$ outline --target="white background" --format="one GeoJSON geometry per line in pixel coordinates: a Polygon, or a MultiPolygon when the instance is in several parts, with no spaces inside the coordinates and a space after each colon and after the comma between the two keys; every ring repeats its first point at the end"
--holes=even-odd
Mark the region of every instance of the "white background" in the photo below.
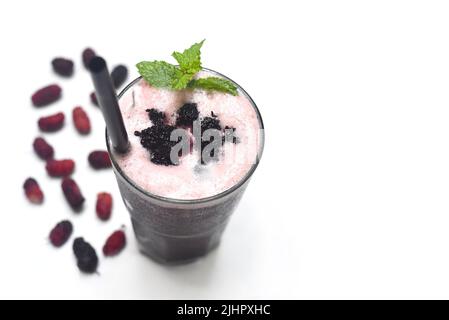
{"type": "Polygon", "coordinates": [[[0,5],[0,28],[1,140],[0,285],[0,298],[391,298],[449,298],[449,18],[449,4],[444,1],[192,1],[3,1],[0,5]],[[137,75],[133,65],[140,60],[167,59],[173,50],[180,50],[203,38],[207,39],[203,49],[204,65],[226,74],[243,86],[256,101],[264,118],[267,139],[265,153],[248,189],[225,234],[220,248],[196,263],[179,267],[163,267],[139,254],[131,230],[128,215],[120,199],[112,171],[94,172],[87,165],[86,156],[92,149],[104,148],[103,122],[99,111],[88,102],[92,86],[87,72],[81,67],[80,56],[83,47],[92,46],[113,65],[124,62],[131,68],[131,78],[137,75]],[[68,120],[62,132],[44,135],[54,147],[58,158],[74,158],[77,163],[75,177],[87,199],[84,213],[74,215],[63,199],[58,179],[47,179],[43,163],[33,153],[31,143],[38,133],[36,118],[61,110],[67,114],[68,120]],[[98,277],[79,274],[69,243],[58,251],[48,244],[47,235],[53,224],[65,218],[73,220],[76,236],[82,235],[100,251],[105,238],[122,224],[127,224],[129,244],[120,256],[110,259],[101,258],[98,277]],[[35,89],[54,82],[63,86],[64,98],[56,104],[40,109],[31,107],[30,97],[35,89]],[[106,223],[99,222],[94,215],[95,196],[100,190],[114,193],[113,219],[106,223]],[[70,115],[73,107],[79,104],[85,107],[94,123],[90,137],[80,137],[74,130],[70,115]],[[21,185],[28,175],[37,178],[47,196],[42,207],[27,204],[21,185]],[[51,73],[50,61],[55,55],[75,58],[76,70],[73,80],[62,79],[51,73]]]}

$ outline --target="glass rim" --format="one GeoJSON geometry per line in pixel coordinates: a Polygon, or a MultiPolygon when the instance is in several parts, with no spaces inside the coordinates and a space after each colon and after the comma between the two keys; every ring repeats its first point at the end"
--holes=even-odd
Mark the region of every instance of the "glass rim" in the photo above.
{"type": "MultiPolygon", "coordinates": [[[[131,178],[126,175],[116,161],[109,142],[108,132],[106,127],[105,133],[107,149],[110,155],[111,161],[114,168],[127,183],[144,195],[157,200],[177,204],[197,204],[209,202],[226,196],[238,189],[248,181],[258,166],[264,149],[265,139],[264,126],[262,118],[259,110],[253,99],[250,96],[238,83],[226,76],[214,70],[203,67],[201,71],[207,71],[224,78],[230,81],[237,86],[239,91],[241,91],[250,102],[256,113],[260,127],[259,129],[262,133],[260,137],[259,149],[257,153],[256,160],[246,174],[235,184],[231,187],[215,195],[207,197],[195,199],[181,199],[165,197],[148,192],[136,184],[131,178]]],[[[133,86],[143,78],[139,76],[124,87],[117,97],[119,99],[133,86]]]]}

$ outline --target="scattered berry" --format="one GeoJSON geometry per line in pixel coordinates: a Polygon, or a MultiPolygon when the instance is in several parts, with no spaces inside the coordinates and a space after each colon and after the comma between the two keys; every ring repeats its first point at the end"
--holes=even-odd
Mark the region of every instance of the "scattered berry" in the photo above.
{"type": "Polygon", "coordinates": [[[163,124],[165,120],[166,116],[165,113],[154,108],[150,109],[146,109],[146,111],[148,114],[150,119],[154,125],[161,124],[163,124]]]}
{"type": "Polygon", "coordinates": [[[83,63],[86,69],[87,68],[88,68],[90,62],[96,55],[96,54],[94,50],[90,48],[86,48],[82,53],[82,57],[83,63]]]}
{"type": "Polygon", "coordinates": [[[68,159],[62,160],[57,160],[51,159],[47,161],[46,166],[46,170],[49,176],[54,177],[65,177],[70,175],[73,173],[75,166],[75,162],[72,160],[68,159]]]}
{"type": "Polygon", "coordinates": [[[98,150],[90,153],[88,157],[88,161],[93,168],[96,169],[110,168],[112,166],[111,161],[109,155],[107,151],[102,151],[98,150]]]}
{"type": "Polygon", "coordinates": [[[51,231],[49,235],[50,242],[56,247],[60,247],[66,243],[66,242],[70,237],[72,233],[73,229],[72,223],[71,222],[67,220],[63,220],[57,224],[56,225],[51,231]]]}
{"type": "Polygon", "coordinates": [[[91,127],[89,118],[87,114],[83,109],[83,108],[79,106],[74,108],[72,114],[73,120],[75,127],[80,134],[86,134],[90,133],[91,127]]]}
{"type": "Polygon", "coordinates": [[[30,202],[36,204],[40,204],[43,202],[44,196],[42,190],[41,190],[39,185],[35,179],[33,178],[27,178],[24,183],[23,187],[25,191],[26,196],[30,202]]]}
{"type": "Polygon", "coordinates": [[[96,106],[99,106],[97,98],[95,92],[92,92],[90,95],[90,99],[92,103],[96,106]]]}
{"type": "Polygon", "coordinates": [[[185,103],[178,111],[178,117],[176,123],[179,126],[183,126],[192,127],[194,121],[198,119],[199,114],[196,103],[185,103]]]}
{"type": "Polygon", "coordinates": [[[61,96],[62,89],[57,85],[53,84],[40,89],[33,94],[31,99],[34,106],[36,107],[40,107],[48,105],[58,100],[61,96]]]}
{"type": "Polygon", "coordinates": [[[118,88],[124,83],[128,76],[128,70],[126,66],[122,65],[118,65],[112,70],[111,75],[112,80],[113,84],[116,89],[118,88]]]}
{"type": "Polygon", "coordinates": [[[52,62],[53,70],[58,74],[65,77],[70,77],[73,73],[74,64],[73,61],[65,58],[56,58],[52,60],[52,62]]]}
{"type": "Polygon", "coordinates": [[[125,246],[126,244],[126,238],[125,233],[121,230],[117,230],[110,235],[106,241],[106,242],[103,247],[103,252],[105,256],[114,256],[121,252],[125,246]]]}
{"type": "Polygon", "coordinates": [[[34,140],[33,145],[33,149],[34,149],[36,153],[41,159],[46,160],[52,159],[54,155],[54,151],[53,147],[46,142],[43,138],[39,137],[34,140]]]}
{"type": "Polygon", "coordinates": [[[60,112],[53,115],[48,116],[39,118],[38,123],[38,125],[41,131],[46,132],[53,132],[57,131],[63,127],[64,123],[64,113],[60,112]]]}
{"type": "Polygon", "coordinates": [[[61,186],[65,197],[71,207],[76,211],[78,211],[82,206],[85,200],[78,186],[74,180],[70,178],[67,177],[62,180],[62,182],[61,186]]]}
{"type": "Polygon", "coordinates": [[[77,261],[77,265],[80,270],[85,273],[92,273],[96,272],[98,265],[98,257],[96,253],[94,248],[81,237],[74,239],[73,246],[73,251],[76,257],[77,261]]]}
{"type": "Polygon", "coordinates": [[[96,211],[96,213],[99,219],[105,221],[109,219],[111,215],[112,207],[112,198],[111,194],[104,192],[97,194],[96,211]]]}

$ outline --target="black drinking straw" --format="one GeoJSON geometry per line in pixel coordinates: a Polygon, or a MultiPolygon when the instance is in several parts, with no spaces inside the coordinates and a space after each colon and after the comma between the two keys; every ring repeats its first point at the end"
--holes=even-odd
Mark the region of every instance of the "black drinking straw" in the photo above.
{"type": "Polygon", "coordinates": [[[109,136],[111,140],[113,148],[120,153],[126,153],[129,147],[128,135],[127,134],[119,107],[117,98],[107,66],[106,61],[102,58],[97,56],[90,61],[89,68],[96,92],[97,99],[101,108],[109,136]]]}

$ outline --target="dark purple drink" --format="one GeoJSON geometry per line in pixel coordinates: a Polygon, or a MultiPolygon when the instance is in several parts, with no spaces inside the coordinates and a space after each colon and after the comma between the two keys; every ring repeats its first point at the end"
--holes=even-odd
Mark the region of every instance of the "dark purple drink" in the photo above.
{"type": "MultiPolygon", "coordinates": [[[[256,105],[243,89],[237,85],[239,91],[237,96],[216,92],[212,93],[199,90],[174,91],[152,87],[139,77],[125,88],[119,96],[119,102],[126,128],[130,135],[130,150],[124,155],[113,152],[108,138],[107,143],[116,176],[123,200],[130,213],[133,226],[141,251],[157,261],[164,263],[180,263],[187,262],[204,255],[217,246],[231,215],[238,204],[250,179],[258,164],[263,148],[264,141],[262,120],[256,105]],[[203,141],[197,149],[193,148],[175,164],[161,157],[151,135],[147,141],[143,134],[155,133],[158,125],[163,129],[177,126],[186,130],[194,146],[200,139],[193,134],[196,129],[185,122],[185,115],[195,114],[201,126],[201,133],[206,126],[224,132],[222,145],[214,161],[206,162],[202,158],[205,147],[203,141]],[[231,139],[225,139],[225,135],[231,127],[236,136],[231,139]],[[143,148],[149,145],[153,148],[143,148]]],[[[213,71],[204,69],[198,76],[209,75],[229,79],[213,71]]]]}

